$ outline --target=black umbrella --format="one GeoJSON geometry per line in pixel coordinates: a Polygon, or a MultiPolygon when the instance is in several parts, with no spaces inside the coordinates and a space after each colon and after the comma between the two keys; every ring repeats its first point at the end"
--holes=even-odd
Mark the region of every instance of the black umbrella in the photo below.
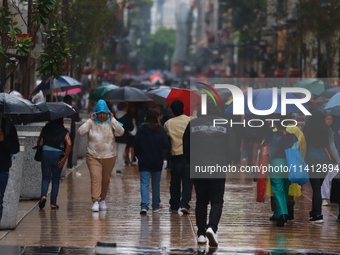
{"type": "Polygon", "coordinates": [[[101,97],[104,101],[110,101],[125,102],[129,102],[148,101],[153,101],[146,93],[138,89],[130,87],[122,87],[117,89],[108,92],[101,97]]]}
{"type": "Polygon", "coordinates": [[[39,112],[38,111],[35,106],[31,101],[5,93],[0,93],[0,113],[7,114],[33,114],[37,112],[39,112]]]}
{"type": "Polygon", "coordinates": [[[63,102],[46,102],[35,105],[36,107],[39,111],[39,113],[27,115],[21,115],[20,118],[25,124],[28,123],[34,122],[49,121],[54,120],[72,115],[76,113],[76,112],[73,108],[73,107],[63,102]]]}
{"type": "Polygon", "coordinates": [[[143,84],[137,84],[129,86],[132,87],[139,89],[143,91],[146,91],[152,88],[156,88],[158,87],[153,84],[141,83],[143,84]]]}

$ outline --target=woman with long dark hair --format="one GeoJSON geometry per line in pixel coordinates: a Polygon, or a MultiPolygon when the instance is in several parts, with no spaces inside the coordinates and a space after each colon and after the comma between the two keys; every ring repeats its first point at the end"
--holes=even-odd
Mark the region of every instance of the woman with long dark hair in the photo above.
{"type": "Polygon", "coordinates": [[[161,173],[163,166],[163,149],[170,149],[171,145],[168,137],[163,127],[160,125],[159,121],[160,113],[155,109],[151,109],[147,111],[145,123],[141,124],[138,129],[135,140],[135,154],[138,159],[138,163],[140,174],[141,198],[141,214],[146,214],[149,208],[148,206],[150,201],[149,194],[149,188],[150,178],[151,176],[152,192],[152,205],[153,212],[158,212],[160,209],[160,183],[161,173]]]}
{"type": "Polygon", "coordinates": [[[39,146],[43,146],[42,158],[41,163],[42,173],[41,194],[41,198],[39,204],[39,208],[42,209],[45,207],[46,199],[50,181],[52,180],[52,184],[51,199],[50,203],[51,205],[51,210],[59,209],[59,206],[57,204],[57,199],[59,188],[59,186],[62,169],[68,157],[71,150],[71,141],[70,136],[68,130],[64,127],[63,123],[63,118],[59,118],[61,119],[54,120],[47,123],[43,128],[38,139],[37,144],[39,146]]]}
{"type": "Polygon", "coordinates": [[[309,222],[323,223],[322,207],[322,203],[321,188],[324,179],[328,172],[328,166],[331,162],[330,149],[330,132],[328,127],[324,119],[324,116],[322,112],[318,110],[314,110],[309,118],[304,128],[304,133],[307,145],[307,149],[305,159],[307,165],[309,169],[309,177],[313,192],[312,201],[312,209],[309,214],[309,222]]]}

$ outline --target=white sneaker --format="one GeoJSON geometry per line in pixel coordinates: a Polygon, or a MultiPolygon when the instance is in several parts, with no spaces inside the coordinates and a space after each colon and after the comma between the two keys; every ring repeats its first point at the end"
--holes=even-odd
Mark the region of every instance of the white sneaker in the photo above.
{"type": "Polygon", "coordinates": [[[93,206],[92,207],[92,211],[94,212],[98,212],[99,210],[99,203],[98,202],[94,202],[93,206]]]}
{"type": "Polygon", "coordinates": [[[213,231],[211,227],[209,227],[206,232],[207,237],[209,241],[209,246],[217,247],[218,245],[217,234],[213,231]]]}
{"type": "Polygon", "coordinates": [[[186,214],[190,214],[189,209],[185,208],[180,208],[180,210],[182,213],[188,215],[186,214]]]}
{"type": "Polygon", "coordinates": [[[99,209],[102,211],[106,211],[107,207],[105,203],[105,200],[103,200],[99,202],[99,209]]]}
{"type": "Polygon", "coordinates": [[[197,240],[198,242],[198,244],[206,244],[207,241],[205,236],[204,235],[200,235],[197,240]]]}
{"type": "Polygon", "coordinates": [[[322,206],[329,206],[330,205],[330,201],[327,199],[322,199],[322,206]]]}

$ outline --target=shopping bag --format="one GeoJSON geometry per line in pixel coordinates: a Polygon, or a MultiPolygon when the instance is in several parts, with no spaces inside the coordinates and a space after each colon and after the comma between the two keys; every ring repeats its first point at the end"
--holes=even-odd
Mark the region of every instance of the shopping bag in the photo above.
{"type": "Polygon", "coordinates": [[[269,145],[270,144],[263,144],[265,145],[260,145],[260,154],[258,162],[258,165],[260,170],[257,174],[257,197],[256,201],[259,202],[263,202],[265,201],[266,181],[266,172],[263,171],[263,166],[268,166],[269,145]]]}
{"type": "Polygon", "coordinates": [[[330,195],[330,201],[331,203],[335,203],[340,204],[340,173],[338,173],[332,180],[330,195]]]}
{"type": "Polygon", "coordinates": [[[308,182],[309,182],[309,174],[307,170],[305,170],[306,168],[306,164],[302,157],[300,150],[298,148],[298,142],[295,142],[292,148],[288,149],[285,150],[288,168],[289,168],[288,178],[292,183],[296,183],[300,185],[302,185],[308,182]]]}

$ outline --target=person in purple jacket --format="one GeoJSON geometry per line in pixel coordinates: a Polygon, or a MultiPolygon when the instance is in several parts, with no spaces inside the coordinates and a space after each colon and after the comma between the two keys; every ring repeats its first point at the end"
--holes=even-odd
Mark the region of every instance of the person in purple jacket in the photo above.
{"type": "Polygon", "coordinates": [[[170,149],[170,142],[166,132],[159,122],[160,114],[156,109],[151,109],[147,111],[145,123],[141,124],[138,129],[135,140],[135,154],[138,159],[138,163],[140,174],[141,202],[141,209],[140,214],[145,215],[149,209],[148,205],[150,201],[149,194],[149,188],[150,178],[151,176],[152,192],[152,205],[153,212],[160,212],[160,183],[161,173],[163,166],[163,149],[170,149]]]}

